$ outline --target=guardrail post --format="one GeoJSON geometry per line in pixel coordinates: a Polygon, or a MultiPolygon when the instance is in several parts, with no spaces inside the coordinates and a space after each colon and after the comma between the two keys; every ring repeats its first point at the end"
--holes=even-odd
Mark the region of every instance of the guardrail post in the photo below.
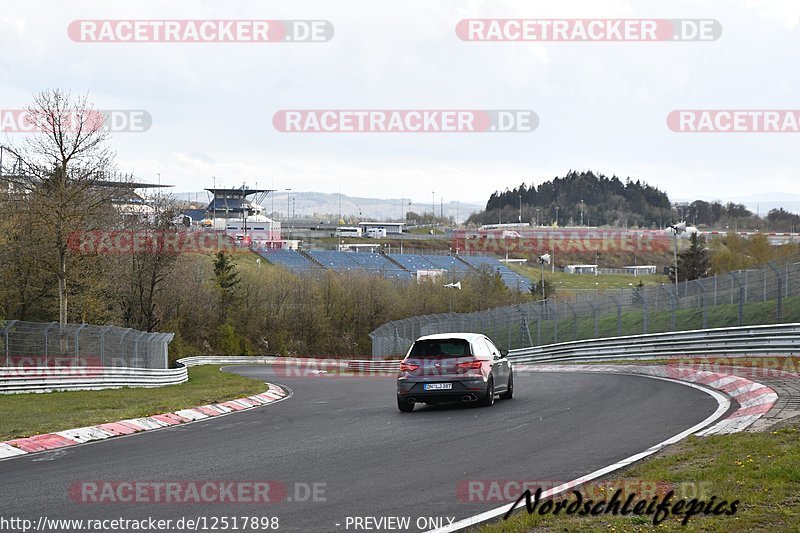
{"type": "Polygon", "coordinates": [[[399,344],[399,332],[396,323],[392,322],[392,326],[394,330],[394,336],[392,346],[392,353],[399,353],[400,351],[399,344]]]}
{"type": "Polygon", "coordinates": [[[573,328],[573,339],[571,340],[577,340],[577,313],[573,305],[565,301],[565,305],[569,308],[572,314],[573,318],[572,325],[573,325],[572,330],[573,328]]]}
{"type": "Polygon", "coordinates": [[[784,269],[785,271],[785,280],[784,284],[785,290],[785,296],[788,297],[789,295],[789,289],[790,285],[789,280],[789,266],[790,265],[786,264],[784,269]]]}
{"type": "Polygon", "coordinates": [[[136,337],[134,343],[134,360],[137,364],[138,363],[139,357],[139,340],[142,336],[146,334],[145,332],[140,332],[136,337]]]}
{"type": "Polygon", "coordinates": [[[80,352],[79,335],[82,329],[83,329],[88,325],[84,323],[84,324],[79,325],[75,332],[74,347],[74,351],[75,359],[76,363],[79,363],[80,356],[80,352]]]}
{"type": "Polygon", "coordinates": [[[45,366],[48,366],[49,356],[49,351],[48,332],[56,323],[51,322],[47,326],[44,331],[44,346],[45,366]]]}
{"type": "Polygon", "coordinates": [[[108,331],[114,327],[108,325],[101,328],[100,335],[100,344],[99,342],[100,350],[101,366],[106,367],[105,352],[105,336],[108,331]]]}
{"type": "Polygon", "coordinates": [[[507,338],[506,349],[510,349],[511,347],[511,338],[512,322],[513,322],[511,314],[511,310],[509,310],[508,313],[506,321],[507,338]]]}
{"type": "Polygon", "coordinates": [[[532,308],[536,314],[537,328],[537,346],[541,346],[541,305],[538,303],[532,308]]]}
{"type": "Polygon", "coordinates": [[[647,287],[646,285],[642,287],[643,316],[643,335],[648,333],[649,324],[648,303],[647,287]]]}
{"type": "Polygon", "coordinates": [[[707,291],[705,287],[704,287],[702,283],[697,283],[702,293],[702,318],[703,322],[702,329],[708,329],[707,304],[707,291]]]}
{"type": "MultiPolygon", "coordinates": [[[[125,351],[123,343],[124,342],[124,338],[132,331],[130,328],[126,328],[124,332],[120,337],[119,341],[120,351],[122,355],[122,361],[120,361],[124,364],[121,366],[128,366],[126,365],[125,364],[125,351]]],[[[115,364],[111,366],[119,366],[115,364]]]]}
{"type": "Polygon", "coordinates": [[[717,306],[717,275],[715,272],[714,277],[714,306],[717,306]]]}
{"type": "Polygon", "coordinates": [[[521,348],[533,345],[529,327],[528,316],[524,309],[521,305],[517,305],[520,315],[520,340],[518,348],[521,348]],[[527,345],[525,339],[527,336],[527,345]]]}
{"type": "Polygon", "coordinates": [[[622,328],[621,324],[622,312],[622,304],[620,300],[612,295],[609,295],[609,298],[616,304],[617,308],[617,336],[622,336],[622,328]]]}
{"type": "MultiPolygon", "coordinates": [[[[776,318],[778,323],[782,322],[782,304],[783,292],[782,281],[783,283],[782,275],[780,271],[773,262],[768,262],[767,265],[775,272],[777,281],[777,287],[776,310],[776,318]]],[[[765,277],[765,285],[766,283],[766,275],[765,277]]]]}
{"type": "Polygon", "coordinates": [[[674,303],[671,299],[672,319],[671,317],[672,331],[677,331],[677,321],[676,317],[677,315],[677,311],[680,307],[679,302],[679,287],[675,285],[673,294],[674,296],[674,303]]]}
{"type": "MultiPolygon", "coordinates": [[[[677,294],[670,292],[663,284],[659,286],[665,291],[665,292],[669,299],[670,306],[671,312],[671,331],[676,331],[676,307],[673,299],[677,299],[677,294]]],[[[677,288],[675,290],[677,293],[677,288]]]]}
{"type": "MultiPolygon", "coordinates": [[[[743,285],[737,274],[733,272],[728,273],[732,278],[738,285],[739,289],[738,314],[738,326],[742,326],[743,322],[743,308],[744,302],[746,298],[746,290],[745,285],[743,285]]],[[[731,299],[733,299],[733,291],[731,291],[731,299]]]]}
{"type": "MultiPolygon", "coordinates": [[[[558,311],[557,306],[553,306],[555,307],[553,315],[554,329],[554,338],[553,342],[558,344],[558,327],[559,323],[558,318],[558,311]]],[[[548,302],[548,307],[549,305],[549,299],[544,301],[548,302]]]]}
{"type": "Polygon", "coordinates": [[[6,359],[5,366],[10,366],[10,350],[9,335],[10,329],[19,321],[15,320],[12,320],[7,322],[3,330],[5,353],[6,359]]]}

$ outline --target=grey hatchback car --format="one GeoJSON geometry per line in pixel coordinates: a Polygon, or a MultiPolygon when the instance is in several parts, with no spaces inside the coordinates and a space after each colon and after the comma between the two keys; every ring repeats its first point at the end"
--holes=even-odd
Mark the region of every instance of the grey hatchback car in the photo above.
{"type": "Polygon", "coordinates": [[[513,371],[511,362],[506,357],[507,351],[498,349],[491,340],[482,334],[472,333],[448,333],[421,337],[414,343],[401,363],[397,381],[397,402],[400,412],[412,412],[416,403],[431,404],[453,402],[472,402],[484,406],[493,405],[496,394],[502,399],[510,399],[513,395],[513,371]]]}

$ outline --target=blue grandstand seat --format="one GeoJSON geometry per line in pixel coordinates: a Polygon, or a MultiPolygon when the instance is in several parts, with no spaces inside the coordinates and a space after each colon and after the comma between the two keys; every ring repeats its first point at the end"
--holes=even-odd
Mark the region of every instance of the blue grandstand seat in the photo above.
{"type": "Polygon", "coordinates": [[[319,266],[314,263],[297,251],[285,249],[284,250],[262,251],[259,254],[271,263],[284,267],[291,271],[300,271],[319,270],[319,266]]]}
{"type": "Polygon", "coordinates": [[[472,266],[479,269],[487,267],[499,273],[503,281],[507,287],[525,292],[529,291],[531,287],[531,282],[525,277],[515,272],[495,258],[478,256],[461,256],[461,258],[472,266]]]}

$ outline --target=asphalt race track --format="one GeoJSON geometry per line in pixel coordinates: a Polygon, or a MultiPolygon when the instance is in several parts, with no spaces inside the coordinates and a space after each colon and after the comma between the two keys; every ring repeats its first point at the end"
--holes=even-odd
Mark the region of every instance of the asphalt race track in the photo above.
{"type": "Polygon", "coordinates": [[[493,407],[418,407],[409,415],[397,411],[393,377],[280,377],[267,366],[237,366],[226,370],[288,386],[295,396],[281,403],[206,421],[0,462],[0,513],[3,517],[92,519],[260,516],[279,518],[279,531],[323,532],[356,530],[346,517],[411,517],[411,532],[418,517],[461,519],[501,505],[496,502],[463,502],[456,492],[468,480],[570,480],[640,452],[706,419],[717,407],[716,401],[702,391],[669,382],[635,376],[562,373],[517,375],[514,400],[496,402],[493,407]],[[271,480],[285,483],[290,501],[269,504],[169,503],[75,503],[69,496],[70,485],[81,480],[142,480],[192,481],[211,480],[271,480]],[[317,501],[311,501],[306,489],[317,483],[317,501]]]}

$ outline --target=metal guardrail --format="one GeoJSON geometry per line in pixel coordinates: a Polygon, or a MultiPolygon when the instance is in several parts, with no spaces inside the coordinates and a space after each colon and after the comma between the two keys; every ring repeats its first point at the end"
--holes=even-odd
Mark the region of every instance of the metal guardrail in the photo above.
{"type": "MultiPolygon", "coordinates": [[[[800,324],[758,326],[723,328],[607,338],[568,342],[509,351],[509,359],[518,363],[541,363],[571,361],[594,361],[624,359],[650,359],[662,357],[689,356],[697,357],[727,355],[800,355],[800,324]]],[[[349,362],[350,367],[365,371],[385,371],[398,369],[400,361],[381,361],[349,362]]]]}
{"type": "MultiPolygon", "coordinates": [[[[617,337],[568,342],[514,350],[509,353],[509,359],[519,363],[539,363],[563,361],[596,361],[618,359],[642,359],[679,356],[744,355],[800,355],[800,324],[785,324],[711,329],[617,337]]],[[[392,372],[399,368],[399,360],[372,361],[358,360],[293,358],[272,356],[195,356],[178,360],[180,367],[173,369],[151,369],[108,367],[44,367],[9,369],[0,369],[0,393],[43,392],[62,390],[94,390],[123,387],[156,387],[182,383],[188,380],[188,367],[207,364],[220,365],[254,364],[279,365],[314,365],[324,368],[336,367],[361,372],[392,372]]]]}
{"type": "Polygon", "coordinates": [[[694,356],[715,355],[789,355],[800,354],[800,323],[779,325],[751,326],[640,335],[577,341],[513,350],[508,355],[513,361],[531,363],[563,361],[583,361],[637,358],[652,358],[688,355],[694,356]]]}
{"type": "Polygon", "coordinates": [[[179,384],[188,381],[187,368],[182,366],[174,369],[151,369],[112,367],[68,367],[30,367],[0,370],[0,393],[49,392],[75,390],[96,390],[126,387],[156,387],[179,384]]]}
{"type": "Polygon", "coordinates": [[[362,371],[374,371],[369,369],[370,361],[352,361],[333,359],[294,358],[271,356],[194,356],[178,360],[179,367],[172,369],[151,369],[116,367],[81,367],[69,366],[0,368],[0,393],[52,392],[57,391],[92,390],[127,387],[158,387],[183,383],[188,380],[188,367],[210,364],[215,365],[258,364],[302,365],[329,368],[337,366],[342,369],[358,369],[362,371]]]}
{"type": "Polygon", "coordinates": [[[348,369],[351,370],[361,372],[395,372],[399,370],[399,360],[388,360],[386,361],[352,361],[348,362],[348,369]]]}

